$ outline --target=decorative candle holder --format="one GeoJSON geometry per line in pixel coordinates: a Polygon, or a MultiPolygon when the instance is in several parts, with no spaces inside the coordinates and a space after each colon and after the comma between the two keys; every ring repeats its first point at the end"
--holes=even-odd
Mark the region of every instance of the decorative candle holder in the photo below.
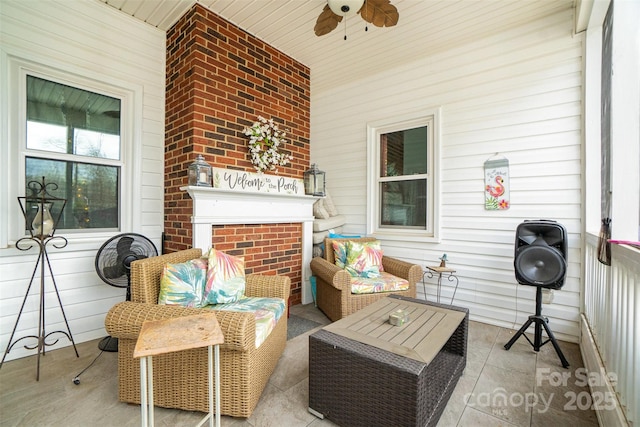
{"type": "Polygon", "coordinates": [[[188,173],[188,185],[193,186],[199,186],[212,187],[212,167],[208,164],[206,162],[201,154],[198,154],[196,160],[189,166],[188,173]]]}
{"type": "Polygon", "coordinates": [[[316,164],[314,163],[309,170],[305,171],[303,175],[304,177],[305,194],[324,197],[326,193],[325,187],[326,179],[326,173],[318,169],[316,164]]]}
{"type": "Polygon", "coordinates": [[[66,238],[54,235],[67,200],[50,195],[49,190],[54,191],[58,189],[58,185],[54,183],[46,183],[44,176],[41,182],[31,180],[27,186],[31,192],[30,196],[17,197],[25,220],[25,229],[29,232],[29,236],[17,240],[16,249],[26,252],[35,246],[39,247],[39,256],[36,263],[19,312],[5,352],[0,363],[1,368],[7,355],[18,342],[27,339],[35,339],[36,344],[32,345],[25,344],[24,348],[30,350],[37,349],[37,361],[36,380],[39,381],[40,365],[40,356],[45,354],[47,346],[51,346],[57,343],[58,339],[47,341],[52,335],[63,334],[71,341],[77,357],[79,357],[68,323],[47,252],[47,246],[50,242],[54,247],[59,249],[63,248],[68,244],[66,238]],[[40,270],[40,298],[39,314],[38,335],[27,335],[14,341],[14,336],[38,269],[40,270]],[[53,285],[66,327],[66,331],[60,330],[47,332],[45,322],[45,274],[47,270],[53,285]],[[53,213],[59,208],[58,214],[55,218],[53,213]]]}
{"type": "Polygon", "coordinates": [[[399,309],[389,314],[389,323],[392,325],[397,326],[401,326],[409,322],[409,315],[407,311],[403,309],[399,309]]]}

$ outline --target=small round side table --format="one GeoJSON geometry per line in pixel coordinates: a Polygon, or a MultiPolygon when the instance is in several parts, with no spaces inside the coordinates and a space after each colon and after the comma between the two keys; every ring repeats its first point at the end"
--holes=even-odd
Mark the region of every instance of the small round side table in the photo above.
{"type": "Polygon", "coordinates": [[[457,275],[453,274],[457,271],[451,268],[438,266],[426,266],[426,270],[423,274],[423,289],[426,301],[426,286],[425,279],[430,279],[437,275],[437,302],[440,303],[440,300],[443,274],[449,282],[455,282],[454,292],[451,299],[450,305],[452,305],[454,300],[457,289],[459,282],[457,275]]]}

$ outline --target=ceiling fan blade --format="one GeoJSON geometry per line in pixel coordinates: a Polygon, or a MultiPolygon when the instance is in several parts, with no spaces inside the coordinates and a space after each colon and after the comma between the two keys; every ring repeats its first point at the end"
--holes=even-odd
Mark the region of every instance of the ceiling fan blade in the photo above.
{"type": "Polygon", "coordinates": [[[386,27],[395,26],[399,19],[399,14],[396,7],[390,4],[390,0],[366,0],[365,3],[359,12],[364,20],[378,27],[386,27]]]}
{"type": "Polygon", "coordinates": [[[342,21],[343,17],[335,14],[331,10],[327,4],[319,16],[314,27],[314,31],[317,36],[321,36],[327,34],[336,28],[341,21],[342,21]]]}

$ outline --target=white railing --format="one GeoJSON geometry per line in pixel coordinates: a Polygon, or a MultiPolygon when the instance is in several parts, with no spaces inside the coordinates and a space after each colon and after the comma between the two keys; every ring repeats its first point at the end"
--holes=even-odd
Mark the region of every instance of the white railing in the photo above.
{"type": "Polygon", "coordinates": [[[588,234],[586,238],[585,267],[584,314],[601,363],[607,378],[613,380],[609,383],[617,397],[619,404],[628,424],[634,426],[640,425],[640,405],[638,399],[640,390],[640,250],[626,245],[612,245],[612,259],[611,266],[605,266],[597,260],[598,237],[588,234]]]}

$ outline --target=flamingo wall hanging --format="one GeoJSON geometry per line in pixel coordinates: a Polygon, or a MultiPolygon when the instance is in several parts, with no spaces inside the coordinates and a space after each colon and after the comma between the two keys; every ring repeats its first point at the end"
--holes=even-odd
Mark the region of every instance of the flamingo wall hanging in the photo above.
{"type": "Polygon", "coordinates": [[[507,158],[492,159],[498,157],[498,153],[484,162],[485,180],[485,210],[504,210],[508,209],[510,205],[509,192],[509,163],[507,158]]]}

